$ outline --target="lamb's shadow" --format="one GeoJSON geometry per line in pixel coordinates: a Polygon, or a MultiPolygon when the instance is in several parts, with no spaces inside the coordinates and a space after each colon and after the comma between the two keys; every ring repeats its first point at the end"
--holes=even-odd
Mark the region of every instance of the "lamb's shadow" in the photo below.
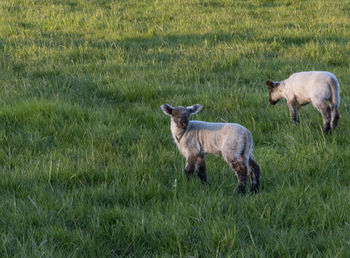
{"type": "MultiPolygon", "coordinates": [[[[103,87],[98,87],[91,75],[87,74],[77,74],[73,72],[74,64],[81,62],[81,64],[95,63],[99,60],[101,72],[105,69],[110,69],[114,75],[119,79],[127,78],[128,74],[123,72],[124,66],[132,73],[134,64],[140,64],[145,60],[155,60],[154,64],[151,62],[144,62],[143,64],[147,70],[158,69],[157,63],[162,61],[164,65],[172,66],[172,61],[183,58],[183,52],[192,47],[198,48],[206,45],[213,46],[221,44],[232,44],[251,40],[267,42],[268,43],[273,42],[276,38],[258,34],[253,28],[248,28],[243,30],[230,33],[217,33],[157,35],[158,34],[135,37],[131,37],[118,40],[107,40],[103,37],[99,38],[87,39],[85,33],[42,33],[42,36],[35,39],[23,40],[20,44],[24,46],[32,47],[34,44],[43,48],[55,50],[59,54],[64,56],[63,63],[72,68],[61,70],[57,70],[54,66],[50,66],[50,60],[42,60],[38,59],[35,64],[29,64],[24,60],[20,60],[16,59],[9,54],[5,54],[4,58],[12,69],[14,73],[21,77],[27,78],[30,80],[44,79],[48,81],[50,85],[61,85],[62,87],[52,87],[48,94],[55,94],[59,93],[69,97],[74,93],[77,95],[81,94],[84,98],[80,98],[91,102],[91,98],[96,102],[111,103],[120,102],[124,100],[123,94],[114,87],[113,90],[103,87]],[[135,59],[130,63],[118,64],[105,62],[109,57],[104,53],[113,51],[121,51],[135,59]],[[88,46],[87,51],[84,50],[83,46],[88,46]],[[65,52],[65,49],[70,49],[69,53],[65,52]],[[166,49],[166,51],[159,51],[159,49],[166,49]]],[[[302,45],[317,40],[310,36],[282,36],[277,38],[279,42],[289,45],[302,45]]],[[[0,49],[5,48],[6,45],[13,45],[13,49],[18,48],[18,42],[8,41],[3,38],[0,42],[0,49]]],[[[326,41],[338,41],[342,39],[340,35],[339,37],[322,37],[326,41]]],[[[224,70],[231,71],[234,67],[230,63],[224,70]]],[[[217,70],[213,70],[214,73],[218,72],[217,70]]]]}
{"type": "MultiPolygon", "coordinates": [[[[43,94],[47,97],[59,94],[64,96],[69,99],[79,97],[79,101],[89,104],[98,103],[119,103],[127,99],[117,87],[109,88],[97,84],[92,75],[85,73],[78,73],[74,72],[75,66],[98,62],[102,65],[96,64],[96,69],[101,71],[108,70],[118,79],[124,80],[128,79],[128,73],[133,73],[133,65],[142,63],[141,59],[155,60],[154,66],[149,62],[145,62],[145,70],[157,69],[157,62],[161,61],[168,65],[172,65],[168,60],[173,60],[178,58],[182,58],[180,48],[184,48],[201,45],[204,42],[214,45],[223,42],[231,42],[234,38],[233,34],[217,33],[170,35],[164,36],[156,35],[126,38],[122,40],[107,40],[103,38],[86,39],[85,33],[63,33],[55,32],[53,33],[42,33],[42,36],[35,39],[25,39],[19,43],[24,47],[32,47],[35,45],[44,49],[49,49],[61,56],[57,65],[48,58],[44,57],[31,62],[24,60],[16,59],[9,53],[4,56],[15,75],[30,81],[35,85],[41,85],[44,80],[47,86],[43,91],[40,87],[36,90],[34,86],[31,91],[41,95],[43,94]],[[131,63],[120,64],[113,62],[106,62],[109,57],[104,52],[121,51],[134,58],[131,63]],[[162,47],[167,48],[167,52],[148,51],[151,49],[157,49],[162,47]],[[124,74],[125,69],[130,69],[124,74]],[[67,70],[64,66],[70,67],[67,70]],[[58,69],[59,65],[62,69],[58,69]]],[[[18,48],[18,43],[4,39],[0,41],[0,47],[13,45],[14,48],[18,48]]],[[[99,84],[104,83],[100,81],[99,84]]]]}

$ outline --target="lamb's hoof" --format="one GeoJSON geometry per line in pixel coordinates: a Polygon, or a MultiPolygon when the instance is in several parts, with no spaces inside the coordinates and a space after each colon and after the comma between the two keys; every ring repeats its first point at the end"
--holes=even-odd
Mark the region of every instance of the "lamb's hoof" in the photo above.
{"type": "Polygon", "coordinates": [[[237,192],[238,194],[242,194],[242,195],[246,193],[246,189],[245,185],[241,184],[239,184],[238,187],[237,192]]]}
{"type": "Polygon", "coordinates": [[[202,185],[207,186],[205,185],[209,185],[208,181],[206,180],[201,180],[202,185]]]}
{"type": "Polygon", "coordinates": [[[323,132],[326,136],[330,131],[330,126],[328,125],[326,126],[324,126],[323,128],[323,132]]]}
{"type": "Polygon", "coordinates": [[[254,194],[260,193],[259,192],[259,185],[257,184],[252,184],[251,187],[250,192],[254,194]]]}
{"type": "Polygon", "coordinates": [[[299,125],[300,124],[299,120],[293,120],[293,122],[295,125],[299,125]]]}

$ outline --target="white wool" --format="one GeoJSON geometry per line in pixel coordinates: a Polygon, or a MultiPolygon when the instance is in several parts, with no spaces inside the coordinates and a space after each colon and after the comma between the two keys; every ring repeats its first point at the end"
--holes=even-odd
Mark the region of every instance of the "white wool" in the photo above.
{"type": "Polygon", "coordinates": [[[171,122],[171,129],[174,140],[181,153],[187,158],[191,156],[197,156],[203,154],[212,154],[222,156],[228,163],[233,157],[240,158],[246,147],[249,146],[248,151],[243,158],[245,162],[248,162],[249,157],[252,153],[252,136],[248,129],[236,123],[212,123],[208,122],[191,120],[186,130],[184,131],[178,128],[173,120],[171,122]]]}

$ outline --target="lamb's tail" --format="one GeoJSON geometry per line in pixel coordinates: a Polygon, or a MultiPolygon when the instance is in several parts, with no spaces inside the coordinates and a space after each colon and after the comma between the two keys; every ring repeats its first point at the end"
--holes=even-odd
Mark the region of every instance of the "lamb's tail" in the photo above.
{"type": "Polygon", "coordinates": [[[331,101],[331,108],[332,110],[337,109],[339,108],[340,102],[340,95],[339,84],[338,80],[334,77],[332,77],[330,82],[330,86],[332,94],[331,101]]]}
{"type": "Polygon", "coordinates": [[[243,151],[243,156],[246,162],[248,168],[249,158],[252,154],[253,150],[253,140],[252,135],[249,130],[246,130],[245,133],[245,145],[243,151]]]}
{"type": "Polygon", "coordinates": [[[337,126],[339,119],[340,116],[339,113],[340,97],[340,90],[339,83],[336,77],[334,76],[335,77],[331,77],[330,86],[332,94],[331,101],[331,109],[332,113],[331,120],[331,128],[335,128],[337,126]]]}

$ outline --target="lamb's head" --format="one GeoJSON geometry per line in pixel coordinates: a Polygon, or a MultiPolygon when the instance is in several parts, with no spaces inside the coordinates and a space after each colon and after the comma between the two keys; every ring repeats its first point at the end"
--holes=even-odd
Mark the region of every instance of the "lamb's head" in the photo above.
{"type": "Polygon", "coordinates": [[[189,117],[191,114],[195,114],[199,112],[202,108],[202,105],[198,104],[186,107],[180,106],[175,107],[175,108],[168,104],[165,104],[161,105],[161,108],[165,114],[171,116],[171,119],[175,122],[177,127],[182,129],[186,129],[188,125],[189,121],[189,117]]]}
{"type": "Polygon", "coordinates": [[[278,86],[282,85],[278,82],[276,82],[269,80],[267,80],[266,83],[267,86],[269,91],[269,100],[271,105],[275,105],[282,97],[281,92],[281,87],[278,86]]]}

